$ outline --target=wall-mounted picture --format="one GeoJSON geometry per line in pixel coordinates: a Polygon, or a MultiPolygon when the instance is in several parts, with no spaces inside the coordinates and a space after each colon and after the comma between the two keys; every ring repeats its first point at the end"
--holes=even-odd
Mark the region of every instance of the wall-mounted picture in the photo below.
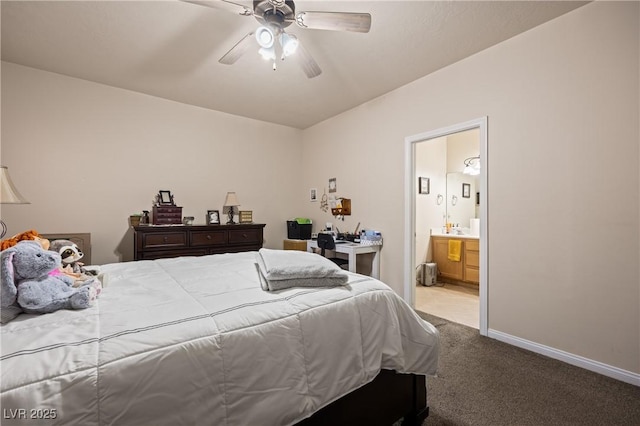
{"type": "Polygon", "coordinates": [[[470,184],[466,183],[463,183],[462,186],[462,197],[465,198],[470,198],[470,184]]]}
{"type": "Polygon", "coordinates": [[[219,210],[207,210],[206,223],[210,225],[213,224],[220,224],[220,217],[219,210]]]}
{"type": "Polygon", "coordinates": [[[419,194],[429,194],[430,190],[430,179],[426,177],[419,177],[418,183],[419,189],[419,194]]]}
{"type": "Polygon", "coordinates": [[[335,193],[337,190],[337,185],[336,178],[331,178],[330,177],[328,186],[329,190],[329,193],[335,193]]]}
{"type": "Polygon", "coordinates": [[[309,194],[309,199],[311,202],[315,202],[318,200],[317,195],[317,189],[315,188],[311,188],[309,194]]]}

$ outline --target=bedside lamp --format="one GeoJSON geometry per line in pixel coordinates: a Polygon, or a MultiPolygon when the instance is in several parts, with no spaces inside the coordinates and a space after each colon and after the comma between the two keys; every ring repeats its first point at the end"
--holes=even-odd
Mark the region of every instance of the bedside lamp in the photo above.
{"type": "MultiPolygon", "coordinates": [[[[15,187],[11,179],[6,166],[0,166],[0,204],[30,204],[18,191],[15,187]]],[[[0,239],[5,236],[7,229],[6,224],[0,218],[0,224],[2,228],[0,239]]]]}
{"type": "Polygon", "coordinates": [[[225,199],[225,202],[223,207],[228,208],[228,219],[227,224],[235,224],[234,220],[234,207],[240,206],[235,192],[228,192],[225,199]]]}

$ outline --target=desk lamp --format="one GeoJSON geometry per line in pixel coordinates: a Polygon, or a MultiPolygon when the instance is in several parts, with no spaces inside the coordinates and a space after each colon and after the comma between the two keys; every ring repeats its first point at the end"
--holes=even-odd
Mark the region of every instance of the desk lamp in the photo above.
{"type": "Polygon", "coordinates": [[[235,224],[234,220],[234,207],[240,206],[235,192],[228,192],[226,196],[225,202],[223,207],[228,208],[228,219],[227,224],[235,224]]]}
{"type": "MultiPolygon", "coordinates": [[[[30,204],[18,191],[15,187],[11,179],[6,166],[0,166],[0,204],[30,204]]],[[[0,224],[2,228],[0,239],[4,237],[7,231],[7,226],[0,218],[0,224]]]]}

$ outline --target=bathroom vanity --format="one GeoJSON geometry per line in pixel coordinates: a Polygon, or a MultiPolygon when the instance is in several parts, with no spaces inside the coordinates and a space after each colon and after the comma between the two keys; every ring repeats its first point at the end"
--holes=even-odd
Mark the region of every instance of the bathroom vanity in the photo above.
{"type": "Polygon", "coordinates": [[[480,251],[479,238],[475,236],[443,234],[441,235],[431,235],[431,239],[433,258],[433,262],[437,263],[438,273],[438,278],[444,281],[458,281],[471,284],[479,284],[480,258],[480,251]],[[449,240],[457,240],[461,241],[460,261],[455,261],[449,260],[448,256],[449,250],[449,240]]]}

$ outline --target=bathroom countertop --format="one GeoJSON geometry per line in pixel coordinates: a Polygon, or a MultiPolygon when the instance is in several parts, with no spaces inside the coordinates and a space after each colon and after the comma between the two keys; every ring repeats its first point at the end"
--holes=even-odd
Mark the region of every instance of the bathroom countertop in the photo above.
{"type": "Polygon", "coordinates": [[[433,232],[432,231],[431,236],[444,237],[454,238],[467,239],[479,239],[479,236],[475,235],[461,234],[457,234],[453,232],[448,234],[447,233],[437,232],[433,232]]]}

